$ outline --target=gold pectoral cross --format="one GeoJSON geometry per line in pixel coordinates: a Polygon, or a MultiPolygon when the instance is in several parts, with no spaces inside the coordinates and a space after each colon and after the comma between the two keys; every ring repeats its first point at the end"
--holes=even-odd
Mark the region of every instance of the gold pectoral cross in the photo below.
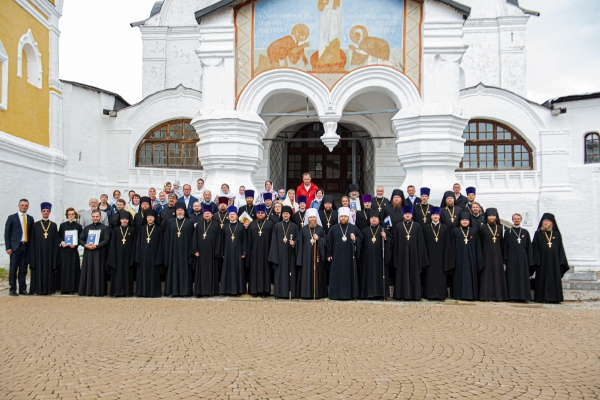
{"type": "Polygon", "coordinates": [[[379,206],[378,209],[379,212],[381,212],[381,206],[379,206]]]}
{"type": "Polygon", "coordinates": [[[548,242],[548,247],[551,248],[552,246],[552,242],[548,242]]]}
{"type": "Polygon", "coordinates": [[[203,239],[207,238],[206,237],[206,233],[203,234],[203,239]]]}
{"type": "Polygon", "coordinates": [[[123,236],[122,243],[123,244],[127,243],[126,242],[125,236],[124,238],[123,236]]]}
{"type": "Polygon", "coordinates": [[[423,219],[424,222],[427,222],[427,218],[426,215],[423,219]]]}
{"type": "Polygon", "coordinates": [[[520,244],[521,243],[521,239],[519,238],[517,238],[517,242],[520,244]]]}
{"type": "Polygon", "coordinates": [[[44,235],[45,240],[48,236],[48,234],[46,231],[44,234],[44,235]]]}
{"type": "Polygon", "coordinates": [[[406,236],[407,240],[410,240],[410,235],[408,235],[406,236]]]}
{"type": "Polygon", "coordinates": [[[232,242],[233,242],[235,238],[234,234],[232,234],[231,238],[232,242]]]}
{"type": "Polygon", "coordinates": [[[438,242],[438,238],[436,236],[435,241],[438,242]]]}
{"type": "Polygon", "coordinates": [[[181,234],[179,231],[177,234],[178,238],[182,235],[181,234]]]}
{"type": "Polygon", "coordinates": [[[150,241],[150,237],[147,237],[146,241],[149,245],[150,241]]]}
{"type": "Polygon", "coordinates": [[[464,240],[465,245],[466,244],[468,244],[468,240],[466,237],[464,240]]]}
{"type": "Polygon", "coordinates": [[[262,235],[262,231],[259,231],[258,234],[260,237],[262,235]]]}
{"type": "Polygon", "coordinates": [[[451,218],[451,222],[453,223],[454,222],[454,218],[451,218]]]}
{"type": "Polygon", "coordinates": [[[327,226],[329,228],[330,228],[330,224],[328,221],[327,226]]]}
{"type": "Polygon", "coordinates": [[[493,239],[493,243],[496,243],[496,238],[494,235],[493,239]]]}

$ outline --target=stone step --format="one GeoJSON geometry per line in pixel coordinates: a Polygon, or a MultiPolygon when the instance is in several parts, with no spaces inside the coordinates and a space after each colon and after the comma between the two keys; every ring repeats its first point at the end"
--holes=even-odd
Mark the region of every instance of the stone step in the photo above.
{"type": "Polygon", "coordinates": [[[575,281],[567,282],[563,281],[562,283],[563,289],[568,290],[600,290],[600,281],[575,281]]]}
{"type": "Polygon", "coordinates": [[[566,273],[563,278],[563,281],[598,281],[599,278],[598,273],[592,272],[579,272],[575,273],[566,273]]]}

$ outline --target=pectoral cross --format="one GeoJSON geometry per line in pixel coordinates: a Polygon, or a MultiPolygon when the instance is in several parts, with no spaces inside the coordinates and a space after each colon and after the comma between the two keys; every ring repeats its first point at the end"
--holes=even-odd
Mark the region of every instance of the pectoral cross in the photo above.
{"type": "Polygon", "coordinates": [[[330,224],[328,221],[327,226],[329,228],[330,228],[330,224]]]}
{"type": "Polygon", "coordinates": [[[438,242],[438,238],[436,236],[435,241],[438,242]]]}
{"type": "Polygon", "coordinates": [[[454,218],[452,216],[451,220],[452,224],[454,222],[454,218]]]}
{"type": "Polygon", "coordinates": [[[410,240],[410,235],[408,235],[406,236],[407,240],[410,240]]]}
{"type": "Polygon", "coordinates": [[[125,236],[124,238],[123,236],[122,243],[123,244],[127,243],[126,242],[125,236]]]}
{"type": "Polygon", "coordinates": [[[177,233],[178,239],[180,237],[181,233],[179,232],[177,233]]]}
{"type": "Polygon", "coordinates": [[[260,237],[262,235],[262,231],[259,231],[258,234],[260,237]]]}
{"type": "Polygon", "coordinates": [[[149,245],[150,242],[150,237],[146,237],[148,238],[146,240],[149,245]]]}
{"type": "Polygon", "coordinates": [[[381,212],[381,206],[379,206],[378,209],[379,212],[381,212]]]}
{"type": "Polygon", "coordinates": [[[232,234],[231,238],[232,242],[233,242],[235,238],[234,234],[232,234]]]}
{"type": "Polygon", "coordinates": [[[310,241],[311,244],[314,244],[315,242],[314,238],[313,240],[312,238],[310,241]]]}
{"type": "Polygon", "coordinates": [[[493,236],[493,243],[496,243],[496,238],[497,237],[493,236]]]}
{"type": "Polygon", "coordinates": [[[207,238],[206,237],[206,233],[203,234],[203,239],[207,238]]]}
{"type": "Polygon", "coordinates": [[[284,237],[283,240],[284,243],[287,243],[288,240],[287,237],[284,237]]]}
{"type": "Polygon", "coordinates": [[[548,242],[548,247],[551,248],[552,246],[552,242],[548,242]]]}
{"type": "Polygon", "coordinates": [[[520,245],[521,241],[521,238],[517,238],[517,241],[520,245]]]}
{"type": "Polygon", "coordinates": [[[464,240],[465,245],[466,244],[468,244],[468,240],[466,237],[464,240]]]}
{"type": "Polygon", "coordinates": [[[374,236],[372,239],[372,243],[376,243],[376,239],[374,236]]]}
{"type": "Polygon", "coordinates": [[[222,229],[224,224],[222,223],[220,223],[220,228],[222,229]]]}
{"type": "Polygon", "coordinates": [[[46,231],[44,234],[44,235],[45,240],[48,236],[48,234],[46,231]]]}
{"type": "Polygon", "coordinates": [[[427,219],[426,215],[423,219],[424,223],[428,222],[427,221],[427,219]]]}

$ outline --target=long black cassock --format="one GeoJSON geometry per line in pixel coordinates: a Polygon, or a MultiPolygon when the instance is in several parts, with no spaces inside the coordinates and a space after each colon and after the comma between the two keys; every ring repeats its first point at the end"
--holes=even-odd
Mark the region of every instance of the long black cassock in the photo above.
{"type": "Polygon", "coordinates": [[[322,227],[318,225],[313,229],[306,225],[300,231],[296,244],[297,252],[296,264],[299,269],[300,283],[300,293],[299,297],[305,299],[319,299],[328,297],[325,262],[326,250],[326,238],[325,231],[322,227]],[[314,240],[313,234],[318,236],[319,240],[314,240]],[[316,265],[315,262],[315,254],[316,256],[316,265]]]}
{"type": "Polygon", "coordinates": [[[380,223],[385,226],[385,218],[390,217],[392,224],[392,228],[388,229],[388,232],[393,232],[393,227],[402,223],[403,219],[403,215],[402,211],[401,206],[398,208],[394,208],[392,204],[388,204],[385,208],[383,212],[383,218],[380,219],[380,223]]]}
{"type": "Polygon", "coordinates": [[[430,300],[445,300],[448,296],[448,287],[447,289],[448,278],[454,267],[454,262],[450,234],[451,230],[445,225],[440,222],[437,225],[432,223],[425,226],[423,230],[426,247],[429,261],[429,265],[423,275],[423,298],[430,300]]]}
{"type": "Polygon", "coordinates": [[[471,227],[476,227],[474,228],[480,229],[483,223],[484,225],[485,223],[485,216],[482,212],[476,216],[472,214],[471,215],[471,219],[470,217],[471,223],[471,227]]]}
{"type": "MultiPolygon", "coordinates": [[[[359,273],[360,271],[360,298],[367,299],[389,297],[389,265],[392,259],[392,247],[393,243],[392,236],[388,234],[386,228],[380,225],[372,226],[370,225],[362,230],[363,241],[361,249],[359,273]],[[381,235],[382,230],[386,232],[387,238],[384,240],[381,235]]],[[[378,214],[375,210],[374,215],[378,214]]]]}
{"type": "Polygon", "coordinates": [[[429,264],[423,233],[420,225],[412,221],[408,223],[404,221],[393,228],[393,265],[396,271],[393,298],[399,300],[422,300],[421,274],[429,264]]]}
{"type": "Polygon", "coordinates": [[[528,230],[512,227],[505,230],[503,241],[504,250],[503,251],[506,268],[505,272],[508,292],[508,300],[515,301],[531,301],[531,289],[530,276],[533,271],[533,249],[528,230]]]}
{"type": "Polygon", "coordinates": [[[268,260],[272,234],[274,224],[265,217],[263,221],[256,219],[249,224],[247,231],[247,255],[246,260],[249,275],[248,280],[248,293],[252,295],[269,295],[271,291],[271,268],[268,260]]]}
{"type": "Polygon", "coordinates": [[[286,221],[282,221],[274,225],[268,259],[274,269],[274,293],[275,297],[288,298],[290,291],[293,298],[297,297],[300,293],[297,289],[298,280],[296,264],[297,253],[297,247],[290,244],[290,240],[296,242],[299,236],[299,230],[296,225],[290,220],[286,221]]]}
{"type": "Polygon", "coordinates": [[[327,258],[332,257],[329,281],[329,298],[333,300],[347,300],[359,298],[359,288],[358,265],[360,258],[363,238],[362,234],[356,226],[349,223],[346,225],[337,224],[331,228],[327,236],[327,258]],[[355,235],[356,239],[354,243],[350,238],[351,233],[355,235]]]}
{"type": "MultiPolygon", "coordinates": [[[[71,294],[78,291],[81,269],[81,262],[78,250],[79,243],[77,242],[73,248],[69,246],[60,248],[59,252],[60,258],[60,281],[58,287],[63,294],[71,294]]],[[[78,232],[78,238],[81,237],[83,229],[79,223],[66,221],[61,224],[59,228],[59,241],[64,241],[65,233],[66,231],[75,230],[78,232]]]]}
{"type": "Polygon", "coordinates": [[[138,231],[136,236],[135,259],[135,264],[137,269],[136,282],[136,295],[139,297],[148,297],[153,298],[161,296],[161,273],[164,267],[163,229],[155,223],[151,225],[145,225],[138,231]]]}
{"type": "Polygon", "coordinates": [[[446,206],[441,208],[440,222],[447,227],[449,232],[455,228],[460,226],[460,215],[463,210],[459,206],[449,207],[446,206]]]}
{"type": "Polygon", "coordinates": [[[327,211],[323,209],[318,211],[319,217],[323,226],[322,226],[325,231],[325,234],[328,235],[329,230],[337,224],[338,224],[338,211],[334,210],[327,211]]]}
{"type": "Polygon", "coordinates": [[[246,230],[243,224],[238,221],[232,224],[227,221],[221,231],[222,237],[222,252],[223,256],[221,273],[219,290],[219,294],[224,295],[238,295],[246,293],[245,262],[242,256],[247,256],[247,237],[246,230]]]}
{"type": "Polygon", "coordinates": [[[135,242],[135,229],[132,227],[120,227],[115,228],[112,232],[109,248],[107,265],[111,277],[109,295],[116,297],[121,297],[133,295],[133,287],[135,256],[134,258],[135,242]]]}
{"type": "Polygon", "coordinates": [[[222,229],[227,222],[228,224],[228,215],[226,211],[225,212],[217,211],[217,212],[213,214],[213,221],[217,222],[219,228],[222,229]]]}
{"type": "Polygon", "coordinates": [[[385,207],[390,204],[390,202],[387,198],[383,197],[381,199],[376,197],[377,196],[373,196],[372,203],[372,209],[376,210],[379,214],[380,221],[383,221],[385,211],[385,207]]]}
{"type": "Polygon", "coordinates": [[[370,214],[371,212],[375,213],[372,215],[378,216],[379,212],[372,211],[372,209],[368,209],[364,208],[359,211],[356,212],[356,219],[355,224],[361,232],[370,225],[370,214]]]}
{"type": "Polygon", "coordinates": [[[198,257],[195,257],[194,264],[195,273],[194,288],[194,295],[199,296],[213,296],[219,294],[219,269],[222,257],[222,242],[223,238],[219,221],[212,220],[208,223],[204,220],[197,223],[192,240],[192,254],[200,253],[198,257]]]}
{"type": "Polygon", "coordinates": [[[238,215],[240,215],[240,216],[245,212],[254,220],[258,219],[257,218],[256,213],[256,208],[254,204],[253,204],[249,206],[247,204],[242,206],[239,209],[238,215]]]}
{"type": "Polygon", "coordinates": [[[90,231],[100,230],[99,242],[95,249],[91,250],[86,248],[84,249],[79,286],[79,296],[106,296],[106,274],[105,274],[107,259],[107,249],[110,242],[111,232],[109,227],[99,222],[96,224],[91,224],[85,227],[79,239],[79,246],[85,246],[90,231]]]}
{"type": "Polygon", "coordinates": [[[555,228],[551,233],[538,231],[535,232],[532,245],[533,249],[535,269],[534,294],[534,302],[560,302],[564,301],[561,279],[569,269],[569,267],[563,245],[561,233],[555,228]]]}
{"type": "Polygon", "coordinates": [[[29,238],[28,259],[31,271],[30,294],[44,295],[56,293],[56,273],[59,262],[59,248],[60,240],[58,234],[58,228],[55,222],[39,220],[34,223],[32,230],[31,237],[29,238]]]}
{"type": "Polygon", "coordinates": [[[491,225],[484,223],[478,231],[481,240],[483,257],[486,268],[479,273],[479,300],[486,301],[506,301],[508,297],[506,278],[504,271],[504,266],[503,243],[502,237],[503,233],[503,226],[499,224],[491,225]]]}
{"type": "Polygon", "coordinates": [[[165,262],[166,269],[165,296],[188,296],[192,295],[192,286],[194,281],[192,267],[192,254],[191,249],[192,237],[194,233],[194,226],[192,222],[184,217],[181,221],[176,217],[170,219],[166,225],[164,236],[165,262]]]}
{"type": "Polygon", "coordinates": [[[431,223],[431,216],[430,211],[431,205],[429,204],[425,205],[420,203],[414,205],[413,217],[413,221],[419,224],[422,228],[426,225],[431,223]]]}
{"type": "Polygon", "coordinates": [[[450,234],[452,247],[454,255],[454,268],[452,272],[452,298],[459,300],[477,300],[479,291],[478,288],[478,274],[485,266],[479,239],[478,229],[473,227],[465,228],[459,227],[452,230],[450,234]]]}
{"type": "Polygon", "coordinates": [[[299,210],[291,216],[291,220],[295,223],[299,230],[303,229],[306,211],[301,211],[299,210]]]}

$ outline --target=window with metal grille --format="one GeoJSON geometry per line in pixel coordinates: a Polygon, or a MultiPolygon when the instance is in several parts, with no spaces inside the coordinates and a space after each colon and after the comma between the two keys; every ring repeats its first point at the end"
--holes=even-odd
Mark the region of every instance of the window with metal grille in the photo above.
{"type": "Polygon", "coordinates": [[[176,120],[164,123],[152,129],[141,142],[138,147],[136,157],[136,166],[143,167],[157,167],[186,168],[203,169],[198,159],[198,150],[197,145],[199,139],[194,127],[190,124],[190,120],[176,120]]]}
{"type": "Polygon", "coordinates": [[[530,147],[522,137],[506,126],[493,121],[485,120],[471,120],[464,129],[463,133],[463,137],[466,141],[464,145],[464,156],[459,168],[465,170],[495,170],[518,169],[533,169],[533,163],[532,151],[530,147]]]}
{"type": "Polygon", "coordinates": [[[597,133],[589,133],[585,135],[585,164],[592,163],[600,163],[600,135],[597,133]]]}

